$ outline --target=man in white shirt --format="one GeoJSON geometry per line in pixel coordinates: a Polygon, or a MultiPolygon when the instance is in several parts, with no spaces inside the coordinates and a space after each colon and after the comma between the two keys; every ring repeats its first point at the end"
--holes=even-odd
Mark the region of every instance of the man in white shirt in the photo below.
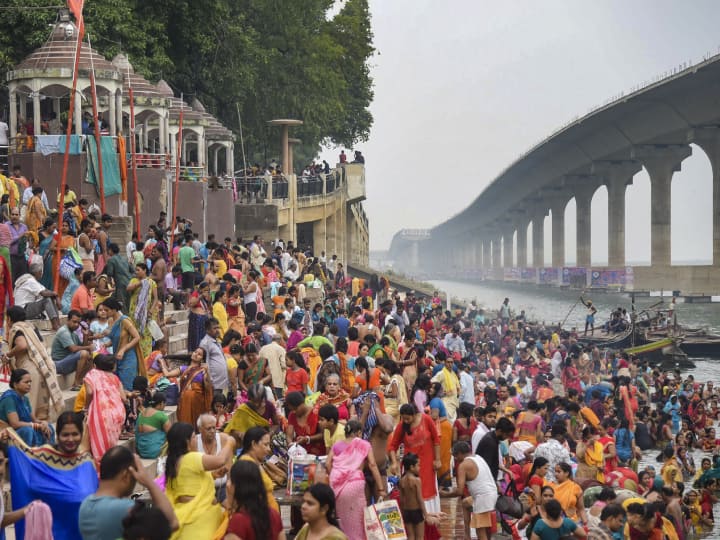
{"type": "MultiPolygon", "coordinates": [[[[29,202],[33,195],[32,191],[34,187],[40,186],[39,180],[37,178],[33,178],[30,186],[26,188],[23,192],[21,202],[22,206],[26,206],[29,202]]],[[[41,200],[46,210],[49,210],[49,205],[44,189],[41,195],[41,200]]]]}
{"type": "Polygon", "coordinates": [[[463,363],[464,364],[460,364],[460,369],[459,378],[461,390],[459,397],[461,403],[468,403],[474,406],[475,404],[475,398],[474,379],[472,375],[470,374],[468,365],[463,363]]]}
{"type": "Polygon", "coordinates": [[[128,260],[130,264],[134,267],[135,263],[133,254],[137,248],[137,242],[139,241],[139,237],[137,231],[132,233],[131,241],[128,242],[126,246],[126,255],[128,260]]]}
{"type": "MultiPolygon", "coordinates": [[[[0,147],[9,147],[9,136],[8,138],[9,129],[8,124],[4,120],[0,120],[0,147]]],[[[5,155],[7,155],[7,148],[2,149],[5,155]]]]}
{"type": "Polygon", "coordinates": [[[15,304],[24,308],[28,319],[38,319],[42,314],[46,315],[51,322],[53,331],[60,329],[59,315],[56,304],[57,297],[57,293],[45,288],[39,281],[42,276],[43,270],[43,264],[42,259],[38,257],[39,260],[35,260],[30,263],[29,272],[18,277],[15,284],[14,294],[15,304]]]}
{"type": "Polygon", "coordinates": [[[492,406],[485,409],[480,408],[476,409],[476,418],[479,412],[480,414],[478,425],[471,438],[471,448],[474,454],[476,452],[477,446],[484,436],[495,426],[497,418],[497,412],[492,406]]]}
{"type": "Polygon", "coordinates": [[[279,343],[282,339],[281,334],[275,334],[270,344],[264,346],[259,350],[258,355],[260,360],[265,359],[267,362],[274,394],[277,399],[282,399],[284,394],[286,366],[286,350],[279,343]]]}

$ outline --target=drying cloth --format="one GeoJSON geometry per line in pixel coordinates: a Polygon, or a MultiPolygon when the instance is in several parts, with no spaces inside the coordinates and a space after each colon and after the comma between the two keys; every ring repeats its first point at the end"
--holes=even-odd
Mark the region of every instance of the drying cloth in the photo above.
{"type": "Polygon", "coordinates": [[[39,135],[35,137],[36,141],[36,150],[45,156],[55,153],[64,153],[64,138],[63,141],[63,148],[60,147],[60,139],[61,135],[39,135]]]}
{"type": "MultiPolygon", "coordinates": [[[[101,154],[103,174],[104,192],[105,197],[120,194],[122,193],[122,186],[115,142],[112,137],[106,136],[100,138],[101,154]]],[[[98,159],[96,141],[94,137],[88,137],[88,182],[94,184],[99,193],[98,168],[98,159]]]]}
{"type": "MultiPolygon", "coordinates": [[[[76,135],[71,135],[70,142],[70,146],[69,155],[78,155],[82,153],[82,145],[84,136],[76,135]]],[[[65,153],[66,139],[66,135],[60,135],[58,139],[59,153],[65,153]]]]}

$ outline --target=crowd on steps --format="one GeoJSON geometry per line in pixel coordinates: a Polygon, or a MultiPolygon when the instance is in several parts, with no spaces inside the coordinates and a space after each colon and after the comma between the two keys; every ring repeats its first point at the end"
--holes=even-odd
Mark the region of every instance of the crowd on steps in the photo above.
{"type": "Polygon", "coordinates": [[[141,240],[139,231],[125,247],[109,241],[113,217],[102,215],[69,192],[59,199],[63,213],[49,211],[38,182],[27,183],[32,197],[20,199],[20,181],[3,177],[0,182],[10,201],[0,230],[0,257],[6,342],[2,360],[8,371],[9,388],[0,397],[0,445],[9,476],[12,505],[2,506],[1,528],[13,525],[15,538],[71,540],[262,539],[366,539],[369,507],[396,500],[406,538],[438,538],[447,515],[441,511],[441,498],[455,498],[463,511],[464,536],[486,540],[502,530],[516,538],[550,540],[570,535],[600,539],[683,539],[712,530],[719,442],[714,427],[720,413],[714,386],[653,368],[621,351],[604,351],[582,343],[582,336],[527,321],[511,309],[509,299],[497,310],[445,310],[440,295],[397,294],[384,276],[365,280],[346,275],[341,261],[277,240],[267,247],[261,237],[201,241],[187,219],[168,225],[164,213],[141,240]],[[294,463],[314,461],[315,472],[299,493],[292,492],[294,463]],[[657,447],[659,469],[638,466],[638,458],[657,447]],[[697,450],[708,454],[698,468],[691,457],[697,450]],[[187,324],[186,337],[172,333],[182,323],[187,324]],[[289,505],[289,520],[282,519],[282,505],[289,505]]]}

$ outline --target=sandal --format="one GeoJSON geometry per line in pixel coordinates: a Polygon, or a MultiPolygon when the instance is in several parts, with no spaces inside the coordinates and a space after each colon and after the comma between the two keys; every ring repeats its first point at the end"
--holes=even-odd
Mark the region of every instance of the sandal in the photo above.
{"type": "Polygon", "coordinates": [[[70,389],[70,391],[75,392],[79,392],[81,389],[81,385],[73,385],[70,389]]]}
{"type": "Polygon", "coordinates": [[[128,432],[122,432],[119,438],[121,440],[128,440],[132,438],[133,436],[133,434],[128,432]]]}

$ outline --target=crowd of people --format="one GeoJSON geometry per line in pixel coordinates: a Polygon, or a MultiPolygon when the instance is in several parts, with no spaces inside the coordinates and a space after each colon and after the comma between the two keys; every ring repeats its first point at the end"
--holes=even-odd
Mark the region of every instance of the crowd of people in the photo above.
{"type": "Polygon", "coordinates": [[[286,538],[279,504],[290,504],[291,534],[300,539],[366,539],[364,509],[382,499],[397,499],[408,538],[437,538],[447,517],[441,510],[441,498],[457,498],[467,538],[489,539],[501,529],[517,537],[548,540],[570,535],[600,539],[683,539],[713,529],[719,443],[713,426],[719,415],[717,389],[675,372],[667,374],[621,352],[582,345],[582,336],[532,323],[512,309],[508,298],[495,313],[470,304],[466,309],[446,309],[439,295],[399,294],[384,276],[348,277],[340,260],[278,240],[268,247],[261,237],[200,241],[189,220],[179,218],[173,227],[163,213],[142,239],[138,233],[122,248],[109,240],[112,216],[102,215],[69,192],[59,199],[63,212],[53,217],[39,184],[27,182],[31,195],[26,202],[9,192],[8,222],[0,225],[0,251],[7,320],[7,348],[1,360],[10,369],[9,388],[0,398],[3,452],[9,459],[13,512],[5,512],[1,526],[15,523],[16,532],[50,530],[55,539],[286,538]],[[299,454],[321,457],[322,471],[301,496],[281,497],[291,460],[299,454]],[[187,311],[187,345],[182,353],[170,352],[177,312],[187,311]],[[47,346],[31,320],[46,317],[55,332],[47,346]],[[71,376],[75,399],[70,412],[60,386],[61,376],[71,376]],[[660,467],[638,467],[639,457],[655,448],[660,467]],[[159,478],[150,476],[140,459],[159,460],[159,478]],[[139,484],[150,506],[129,498],[139,484]],[[699,450],[709,454],[696,468],[692,455],[699,450]],[[59,285],[52,279],[55,267],[61,268],[59,285]],[[175,422],[168,407],[177,406],[175,422]]]}

